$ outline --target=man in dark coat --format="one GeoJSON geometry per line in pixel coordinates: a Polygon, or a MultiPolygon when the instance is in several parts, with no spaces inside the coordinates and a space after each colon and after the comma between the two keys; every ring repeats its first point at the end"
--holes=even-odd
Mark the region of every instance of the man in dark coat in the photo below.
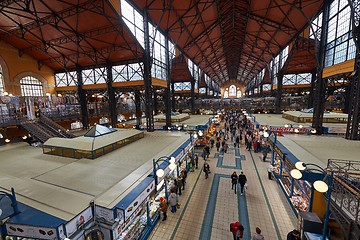
{"type": "Polygon", "coordinates": [[[242,196],[244,192],[243,192],[245,184],[246,184],[247,180],[247,179],[243,172],[242,171],[238,178],[238,181],[241,187],[241,194],[242,196]]]}

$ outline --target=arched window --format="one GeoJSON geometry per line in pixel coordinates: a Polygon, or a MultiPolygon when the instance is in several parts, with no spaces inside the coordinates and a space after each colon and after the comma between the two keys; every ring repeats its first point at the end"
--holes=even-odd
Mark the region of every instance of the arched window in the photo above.
{"type": "Polygon", "coordinates": [[[237,98],[241,98],[242,94],[240,90],[238,90],[237,93],[237,98]]]}
{"type": "Polygon", "coordinates": [[[5,91],[4,88],[4,79],[1,64],[0,66],[0,96],[3,95],[4,91],[5,91]]]}
{"type": "Polygon", "coordinates": [[[236,86],[235,85],[231,85],[229,88],[229,96],[231,97],[235,97],[236,95],[236,86]]]}
{"type": "Polygon", "coordinates": [[[43,91],[43,86],[41,81],[32,76],[25,76],[27,77],[23,77],[20,81],[21,89],[21,95],[24,96],[44,96],[43,91]]]}
{"type": "Polygon", "coordinates": [[[229,93],[230,92],[226,91],[224,93],[224,98],[228,98],[229,97],[229,93]]]}

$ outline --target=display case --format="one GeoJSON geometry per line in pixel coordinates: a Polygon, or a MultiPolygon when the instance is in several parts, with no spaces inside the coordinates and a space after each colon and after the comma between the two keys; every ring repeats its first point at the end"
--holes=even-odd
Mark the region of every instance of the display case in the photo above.
{"type": "Polygon", "coordinates": [[[147,217],[146,206],[141,206],[141,210],[124,229],[118,237],[117,240],[122,240],[139,239],[141,236],[144,230],[147,225],[147,217]]]}
{"type": "Polygon", "coordinates": [[[283,189],[297,213],[300,211],[302,212],[304,211],[308,211],[310,199],[311,197],[311,186],[307,181],[299,180],[292,181],[290,177],[284,177],[279,180],[279,182],[283,189]],[[293,183],[293,192],[291,192],[292,186],[293,183]]]}

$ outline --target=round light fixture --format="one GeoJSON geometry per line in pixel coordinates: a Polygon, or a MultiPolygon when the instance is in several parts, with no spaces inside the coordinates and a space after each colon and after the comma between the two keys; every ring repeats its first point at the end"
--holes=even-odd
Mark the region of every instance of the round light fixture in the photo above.
{"type": "Polygon", "coordinates": [[[27,136],[25,134],[22,138],[23,140],[27,139],[27,136]]]}
{"type": "Polygon", "coordinates": [[[300,161],[299,161],[295,163],[296,170],[297,169],[301,171],[306,169],[306,167],[305,163],[304,163],[300,161]]]}
{"type": "Polygon", "coordinates": [[[8,96],[9,94],[9,93],[5,91],[6,92],[3,92],[4,97],[5,96],[8,96]]]}
{"type": "Polygon", "coordinates": [[[161,178],[162,177],[164,176],[164,170],[162,169],[158,169],[156,172],[157,177],[161,178]]]}
{"type": "Polygon", "coordinates": [[[171,127],[168,127],[168,130],[171,130],[171,127]]]}
{"type": "Polygon", "coordinates": [[[312,134],[316,134],[316,129],[312,129],[311,132],[312,134]]]}
{"type": "Polygon", "coordinates": [[[171,157],[169,161],[171,163],[175,163],[176,160],[175,157],[171,157]]]}
{"type": "Polygon", "coordinates": [[[316,181],[315,181],[313,185],[315,189],[319,192],[323,193],[328,191],[328,186],[324,181],[320,180],[316,181]]]}
{"type": "Polygon", "coordinates": [[[288,128],[290,126],[287,124],[285,124],[284,127],[288,128]]]}
{"type": "Polygon", "coordinates": [[[6,138],[8,139],[5,139],[5,142],[8,143],[10,142],[10,139],[6,138]]]}
{"type": "Polygon", "coordinates": [[[198,137],[198,135],[196,133],[193,135],[194,139],[197,139],[198,137]]]}
{"type": "Polygon", "coordinates": [[[184,128],[187,128],[187,125],[185,123],[184,128]]]}
{"type": "Polygon", "coordinates": [[[294,131],[295,133],[299,133],[299,129],[296,128],[294,131]]]}
{"type": "Polygon", "coordinates": [[[290,175],[295,179],[301,179],[302,175],[302,174],[298,169],[294,169],[290,171],[290,175]]]}
{"type": "Polygon", "coordinates": [[[171,163],[169,166],[170,171],[171,170],[174,170],[176,168],[176,164],[175,163],[171,163]]]}
{"type": "Polygon", "coordinates": [[[198,133],[200,137],[203,136],[203,132],[200,130],[199,129],[198,133]]]}
{"type": "Polygon", "coordinates": [[[181,129],[181,127],[180,127],[177,128],[179,132],[181,129]]]}
{"type": "Polygon", "coordinates": [[[303,125],[300,124],[299,127],[300,129],[303,128],[303,125]]]}
{"type": "Polygon", "coordinates": [[[263,134],[263,135],[265,138],[269,137],[269,134],[266,130],[263,134]]]}

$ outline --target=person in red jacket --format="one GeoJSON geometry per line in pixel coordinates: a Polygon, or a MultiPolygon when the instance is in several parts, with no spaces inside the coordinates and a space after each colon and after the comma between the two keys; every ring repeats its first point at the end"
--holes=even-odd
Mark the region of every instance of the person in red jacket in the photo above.
{"type": "Polygon", "coordinates": [[[239,223],[241,222],[234,222],[236,223],[231,223],[230,226],[230,231],[231,231],[233,235],[233,239],[236,240],[241,240],[243,237],[244,227],[239,223]]]}

